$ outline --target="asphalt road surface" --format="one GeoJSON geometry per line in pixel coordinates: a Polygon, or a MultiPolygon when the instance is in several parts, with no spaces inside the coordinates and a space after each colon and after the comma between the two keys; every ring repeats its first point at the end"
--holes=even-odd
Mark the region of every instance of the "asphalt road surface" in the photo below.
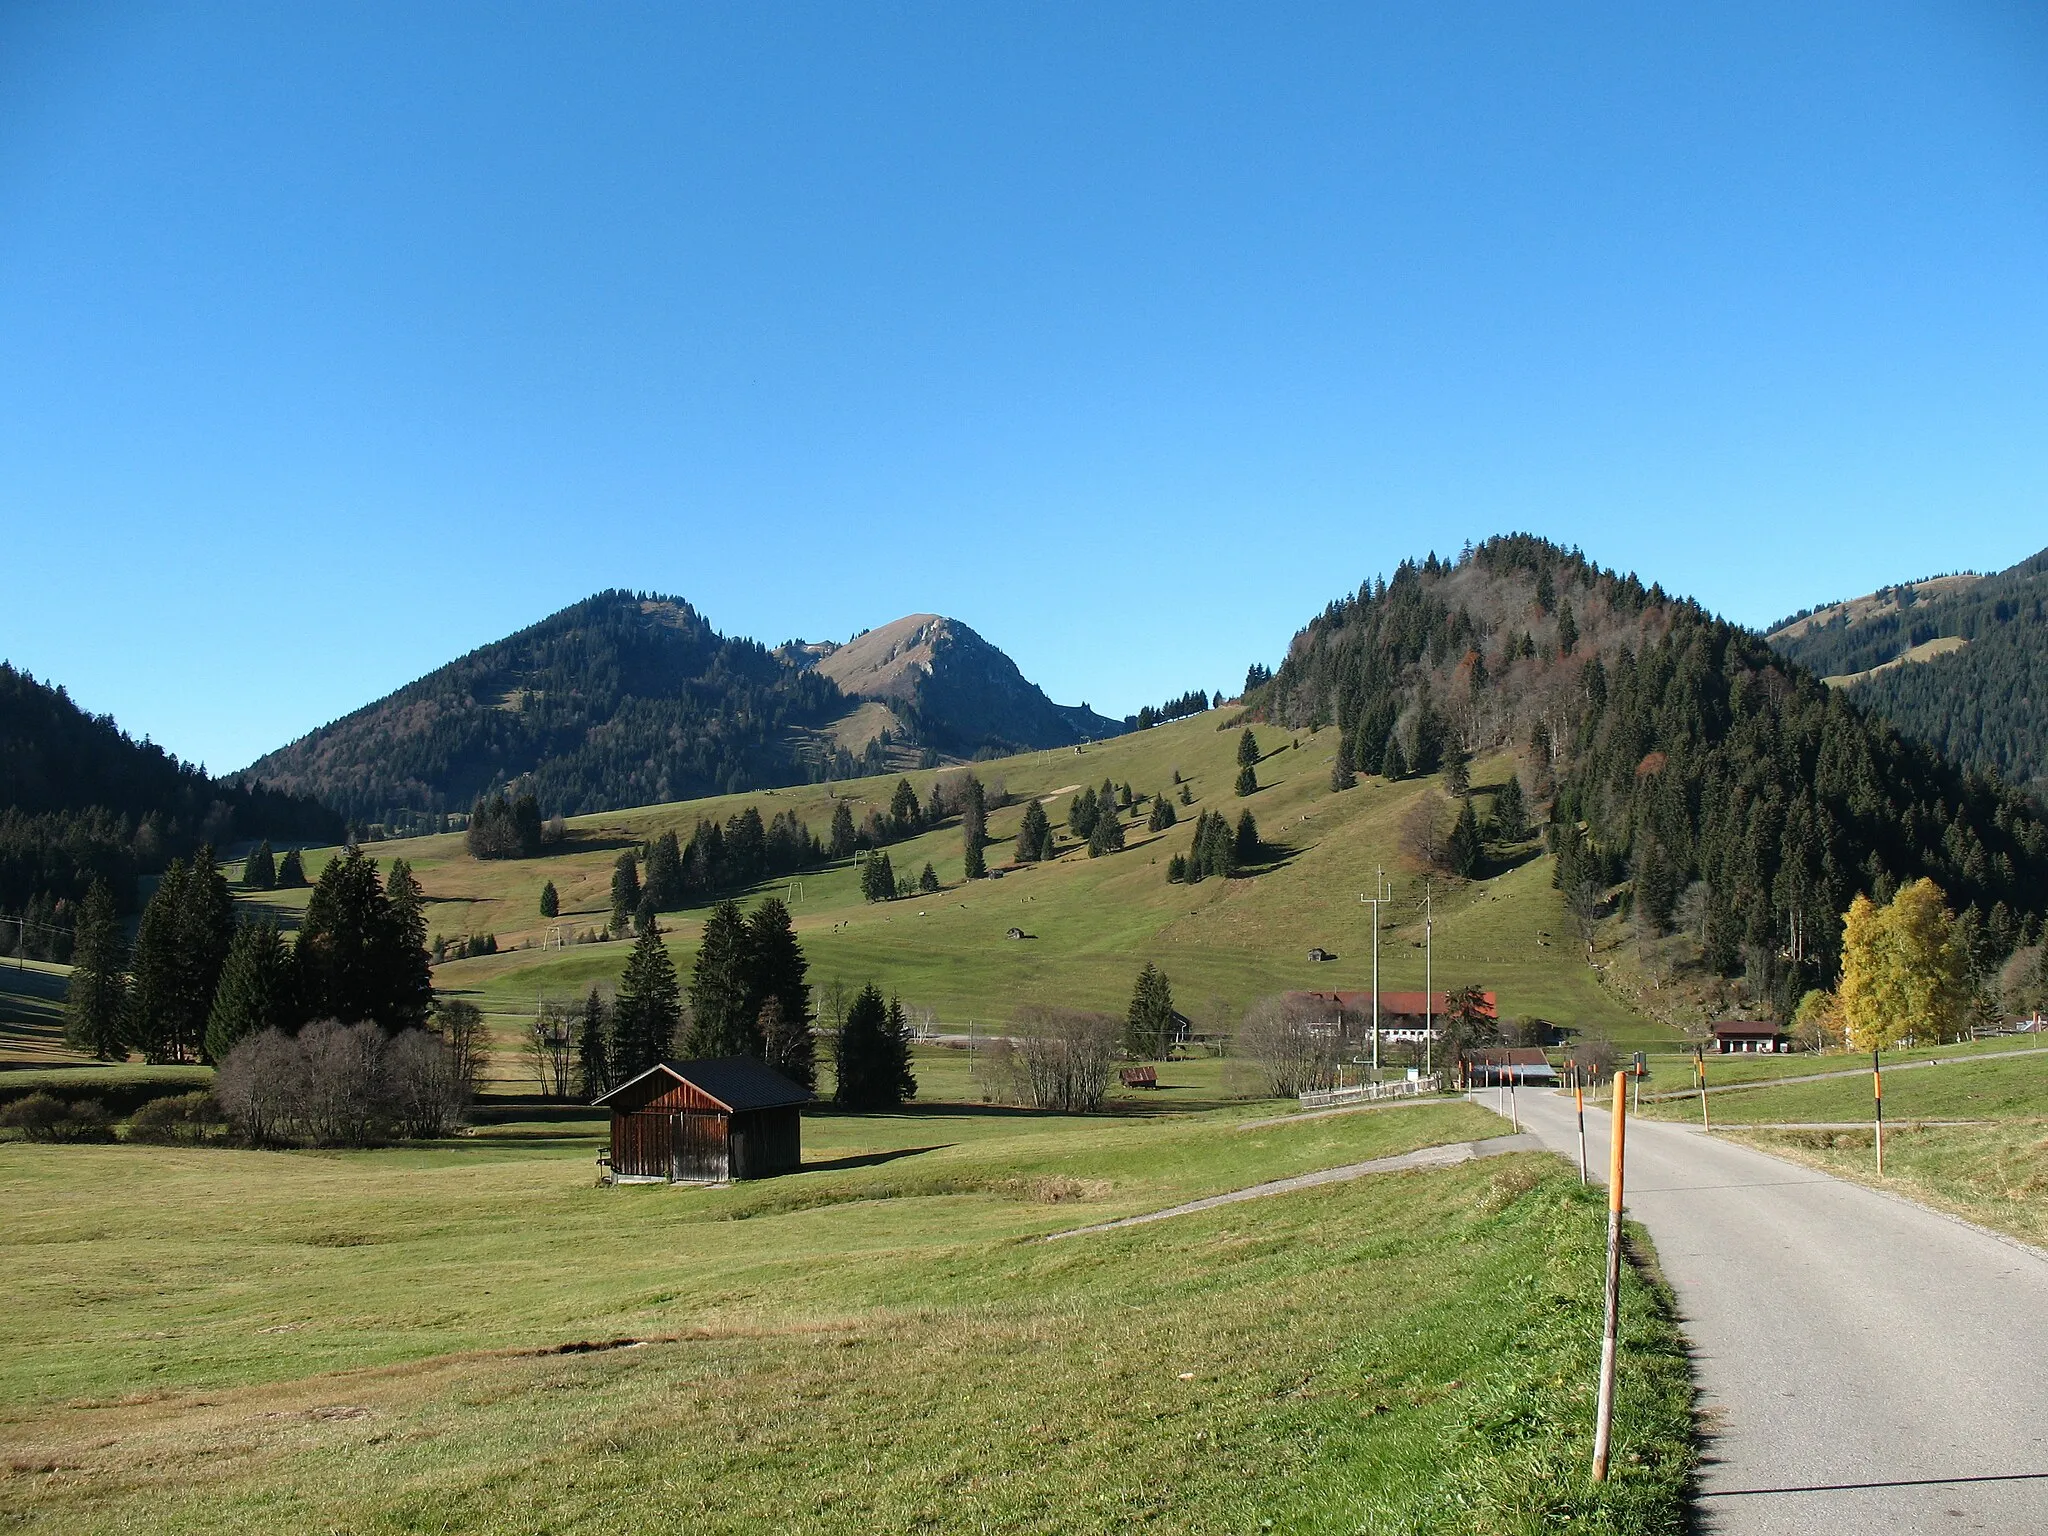
{"type": "MultiPolygon", "coordinates": [[[[1627,1211],[1649,1231],[1679,1303],[1709,1426],[1697,1508],[1701,1530],[1720,1536],[1875,1536],[1927,1532],[2048,1533],[2048,1257],[1905,1201],[1675,1125],[1630,1118],[1625,1193],[1627,1211]]],[[[1534,1090],[1518,1096],[1522,1129],[1577,1162],[1576,1125],[1571,1098],[1534,1090]]],[[[1610,1119],[1589,1107],[1587,1129],[1592,1175],[1604,1184],[1610,1119]]]]}

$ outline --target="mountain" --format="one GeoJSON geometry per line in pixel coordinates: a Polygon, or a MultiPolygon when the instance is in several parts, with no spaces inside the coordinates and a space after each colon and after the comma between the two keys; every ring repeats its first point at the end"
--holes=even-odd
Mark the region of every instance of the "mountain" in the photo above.
{"type": "Polygon", "coordinates": [[[1637,906],[1654,932],[1677,919],[1697,929],[1708,965],[1726,975],[1743,970],[1786,1012],[1803,987],[1833,978],[1840,947],[1840,915],[1859,890],[1884,899],[1903,881],[1931,875],[1965,915],[1985,962],[2010,952],[2048,913],[2048,824],[2019,792],[1965,772],[1746,632],[1685,601],[1528,535],[1492,539],[1452,563],[1431,558],[1333,603],[1298,636],[1273,680],[1246,696],[1252,712],[1293,727],[1335,722],[1349,737],[1361,772],[1378,771],[1388,753],[1424,771],[1454,753],[1523,748],[1536,800],[1552,802],[1550,836],[1559,887],[1590,911],[1614,898],[1637,906]]]}
{"type": "Polygon", "coordinates": [[[318,795],[356,821],[418,830],[445,813],[467,811],[480,795],[518,783],[550,814],[569,815],[881,771],[945,753],[965,757],[987,745],[1047,747],[1121,729],[1085,711],[1055,707],[998,651],[957,621],[917,615],[840,645],[793,642],[773,650],[751,640],[722,636],[683,598],[614,590],[597,594],[495,644],[487,645],[255,762],[249,772],[270,783],[318,795]]]}
{"type": "Polygon", "coordinates": [[[885,704],[917,739],[947,754],[962,757],[991,756],[1014,751],[1080,743],[1122,733],[1125,725],[1095,713],[1086,705],[1058,706],[1023,676],[1012,660],[959,620],[917,613],[867,632],[842,646],[822,645],[799,647],[817,674],[830,680],[844,696],[885,704]]]}
{"type": "Polygon", "coordinates": [[[216,779],[149,742],[135,742],[108,716],[86,714],[66,693],[0,661],[0,910],[20,911],[35,903],[78,900],[95,877],[108,879],[120,904],[132,908],[136,874],[155,871],[204,842],[266,837],[282,841],[327,842],[343,830],[339,815],[311,799],[244,781],[216,779]]]}
{"type": "Polygon", "coordinates": [[[2048,798],[2048,549],[1994,576],[1964,574],[1887,587],[1865,597],[1798,615],[1773,627],[1766,638],[1779,652],[1851,692],[1858,704],[1969,767],[1990,771],[2048,798]]]}

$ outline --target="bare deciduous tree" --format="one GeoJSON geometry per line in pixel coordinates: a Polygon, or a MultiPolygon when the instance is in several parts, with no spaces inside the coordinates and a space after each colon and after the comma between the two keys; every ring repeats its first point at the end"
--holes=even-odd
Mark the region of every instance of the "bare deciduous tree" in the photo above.
{"type": "Polygon", "coordinates": [[[1247,1012],[1233,1041],[1233,1053],[1253,1066],[1266,1090],[1274,1096],[1292,1097],[1308,1091],[1330,1087],[1336,1080],[1342,1044],[1342,1022],[1317,1016],[1314,1009],[1275,996],[1257,1000],[1247,1012]]]}
{"type": "Polygon", "coordinates": [[[1106,1095],[1111,1069],[1117,1054],[1122,1023],[1110,1015],[1035,1006],[1019,1011],[1014,1037],[991,1044],[986,1069],[996,1087],[1008,1097],[1041,1108],[1083,1113],[1098,1108],[1106,1095]]]}
{"type": "Polygon", "coordinates": [[[1449,869],[1448,827],[1445,818],[1446,799],[1441,793],[1431,790],[1423,793],[1405,815],[1401,823],[1400,844],[1402,852],[1428,870],[1446,873],[1449,869]]]}

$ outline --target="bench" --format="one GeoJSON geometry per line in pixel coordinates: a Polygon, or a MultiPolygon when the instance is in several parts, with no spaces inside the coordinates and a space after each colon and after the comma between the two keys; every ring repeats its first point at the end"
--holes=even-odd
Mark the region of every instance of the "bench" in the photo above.
{"type": "Polygon", "coordinates": [[[1119,1071],[1122,1085],[1128,1088],[1141,1088],[1156,1089],[1158,1086],[1155,1068],[1148,1066],[1126,1067],[1119,1071]]]}

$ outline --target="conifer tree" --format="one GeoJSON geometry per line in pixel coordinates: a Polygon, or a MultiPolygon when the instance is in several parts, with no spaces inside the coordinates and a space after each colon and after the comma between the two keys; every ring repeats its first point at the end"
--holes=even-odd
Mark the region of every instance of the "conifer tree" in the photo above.
{"type": "Polygon", "coordinates": [[[1381,766],[1382,776],[1389,781],[1397,781],[1406,777],[1408,769],[1397,735],[1390,734],[1386,739],[1381,766]]]}
{"type": "Polygon", "coordinates": [[[239,1041],[270,1027],[284,1027],[291,1023],[288,993],[290,956],[273,922],[244,923],[235,932],[208,1018],[205,1034],[205,1057],[215,1063],[221,1062],[239,1041]]]}
{"type": "Polygon", "coordinates": [[[682,1050],[690,1058],[716,1058],[761,1055],[755,1026],[759,1003],[751,994],[754,968],[746,921],[737,903],[729,900],[718,903],[708,915],[693,967],[689,992],[690,1018],[682,1050]]]}
{"type": "Polygon", "coordinates": [[[1252,813],[1248,809],[1240,813],[1232,843],[1234,862],[1239,867],[1245,867],[1258,862],[1261,854],[1261,844],[1257,826],[1252,813]]]}
{"type": "Polygon", "coordinates": [[[577,1069],[583,1097],[591,1101],[610,1091],[613,1085],[609,1012],[599,991],[593,987],[581,1007],[577,1028],[577,1069]]]}
{"type": "Polygon", "coordinates": [[[1098,799],[1098,811],[1087,843],[1090,858],[1123,850],[1125,843],[1125,831],[1112,798],[1105,796],[1098,799]]]}
{"type": "Polygon", "coordinates": [[[892,797],[890,816],[895,837],[904,838],[914,835],[923,824],[918,798],[907,778],[899,780],[892,797]]]}
{"type": "Polygon", "coordinates": [[[300,852],[297,848],[288,848],[278,864],[275,884],[278,889],[301,889],[307,884],[300,852]]]}
{"type": "Polygon", "coordinates": [[[267,839],[261,842],[245,861],[243,872],[243,884],[251,888],[266,890],[274,888],[277,883],[277,871],[272,848],[267,839]]]}
{"type": "Polygon", "coordinates": [[[675,831],[671,829],[664,832],[649,847],[645,888],[659,910],[667,910],[682,906],[685,897],[681,853],[675,831]]]}
{"type": "Polygon", "coordinates": [[[1016,858],[1019,863],[1036,863],[1051,857],[1053,852],[1053,836],[1050,821],[1041,803],[1034,799],[1026,805],[1016,843],[1016,858]]]}
{"type": "Polygon", "coordinates": [[[553,882],[550,880],[544,883],[539,900],[539,915],[545,918],[554,919],[559,915],[559,900],[557,890],[553,882]]]}
{"type": "Polygon", "coordinates": [[[1560,655],[1568,657],[1574,653],[1578,638],[1578,630],[1571,606],[1568,602],[1560,606],[1558,622],[1558,640],[1560,655]]]}
{"type": "Polygon", "coordinates": [[[1470,789],[1469,760],[1462,749],[1454,745],[1445,751],[1444,757],[1443,778],[1446,791],[1456,797],[1468,797],[1470,789]]]}
{"type": "Polygon", "coordinates": [[[615,863],[611,886],[612,928],[614,934],[622,935],[626,930],[627,924],[639,905],[642,892],[636,859],[631,851],[621,853],[615,863]]]}
{"type": "Polygon", "coordinates": [[[1171,1035],[1173,1006],[1170,987],[1166,975],[1148,961],[1139,974],[1127,1013],[1124,1040],[1125,1053],[1137,1061],[1164,1058],[1171,1035]]]}
{"type": "Polygon", "coordinates": [[[862,861],[860,883],[864,899],[871,903],[892,900],[896,894],[896,881],[890,858],[886,851],[874,851],[862,861]]]}
{"type": "Polygon", "coordinates": [[[1236,761],[1240,767],[1254,767],[1260,759],[1260,751],[1253,732],[1250,728],[1246,728],[1241,733],[1237,748],[1236,761]]]}
{"type": "Polygon", "coordinates": [[[1352,739],[1348,733],[1340,732],[1336,756],[1331,775],[1331,790],[1340,792],[1354,786],[1356,782],[1356,767],[1353,755],[1352,739]]]}
{"type": "Polygon", "coordinates": [[[207,1022],[235,927],[232,893],[218,866],[211,844],[196,850],[180,895],[177,922],[180,980],[171,1060],[202,1059],[207,1022]]]}
{"type": "Polygon", "coordinates": [[[1085,840],[1091,836],[1098,811],[1096,790],[1091,786],[1081,790],[1070,800],[1066,818],[1069,831],[1077,838],[1085,840]]]}
{"type": "Polygon", "coordinates": [[[1235,786],[1235,794],[1239,797],[1247,797],[1257,792],[1259,788],[1255,767],[1250,764],[1246,764],[1238,770],[1235,786]]]}
{"type": "Polygon", "coordinates": [[[987,839],[985,791],[978,780],[970,775],[966,782],[962,821],[964,851],[964,877],[969,881],[983,878],[986,873],[984,849],[987,839]]]}
{"type": "Polygon", "coordinates": [[[1479,864],[1481,843],[1471,801],[1467,798],[1459,802],[1459,811],[1447,843],[1447,855],[1451,872],[1467,879],[1474,874],[1479,864]]]}
{"type": "Polygon", "coordinates": [[[916,1082],[910,1066],[909,1043],[899,1002],[885,1002],[878,988],[871,983],[863,988],[848,1008],[837,1037],[835,1054],[837,1071],[835,1101],[843,1107],[858,1110],[892,1109],[916,1094],[916,1082]]]}
{"type": "Polygon", "coordinates": [[[809,1089],[816,1085],[815,1047],[811,1023],[807,960],[796,938],[787,908],[778,898],[766,898],[748,919],[748,1001],[754,1012],[757,1054],[778,1071],[809,1089]]]}
{"type": "Polygon", "coordinates": [[[679,981],[657,925],[638,936],[623,974],[613,1008],[612,1069],[615,1082],[623,1082],[670,1056],[681,1011],[679,981]]]}
{"type": "Polygon", "coordinates": [[[1176,854],[1170,857],[1167,870],[1167,879],[1169,883],[1181,883],[1187,879],[1188,869],[1188,860],[1184,855],[1176,854]]]}
{"type": "Polygon", "coordinates": [[[928,860],[919,876],[918,887],[920,893],[929,894],[939,891],[940,883],[936,875],[934,867],[928,860]]]}
{"type": "Polygon", "coordinates": [[[376,1017],[389,1030],[424,1027],[432,1004],[431,968],[426,949],[427,933],[424,892],[406,859],[394,859],[384,889],[389,906],[389,925],[378,946],[378,965],[384,976],[385,994],[376,1017]]]}
{"type": "Polygon", "coordinates": [[[1194,803],[1190,785],[1184,781],[1179,786],[1179,801],[1182,806],[1190,806],[1194,803]]]}
{"type": "Polygon", "coordinates": [[[1501,842],[1512,843],[1523,841],[1529,832],[1526,802],[1518,775],[1511,770],[1506,781],[1495,795],[1491,811],[1494,836],[1501,842]]]}
{"type": "Polygon", "coordinates": [[[96,879],[90,887],[79,917],[73,953],[73,970],[67,987],[66,1040],[72,1049],[103,1060],[119,1060],[127,1054],[123,1031],[127,999],[127,946],[111,891],[105,881],[96,879]]]}
{"type": "Polygon", "coordinates": [[[1163,793],[1154,797],[1147,823],[1148,830],[1156,833],[1170,828],[1176,824],[1177,816],[1171,800],[1163,793]]]}
{"type": "Polygon", "coordinates": [[[834,860],[850,857],[856,850],[858,845],[857,835],[849,805],[846,801],[840,800],[835,803],[830,827],[828,852],[834,860]]]}
{"type": "Polygon", "coordinates": [[[185,979],[178,920],[187,873],[183,860],[173,860],[161,877],[141,916],[134,948],[124,1030],[126,1044],[153,1063],[177,1062],[185,979]]]}

